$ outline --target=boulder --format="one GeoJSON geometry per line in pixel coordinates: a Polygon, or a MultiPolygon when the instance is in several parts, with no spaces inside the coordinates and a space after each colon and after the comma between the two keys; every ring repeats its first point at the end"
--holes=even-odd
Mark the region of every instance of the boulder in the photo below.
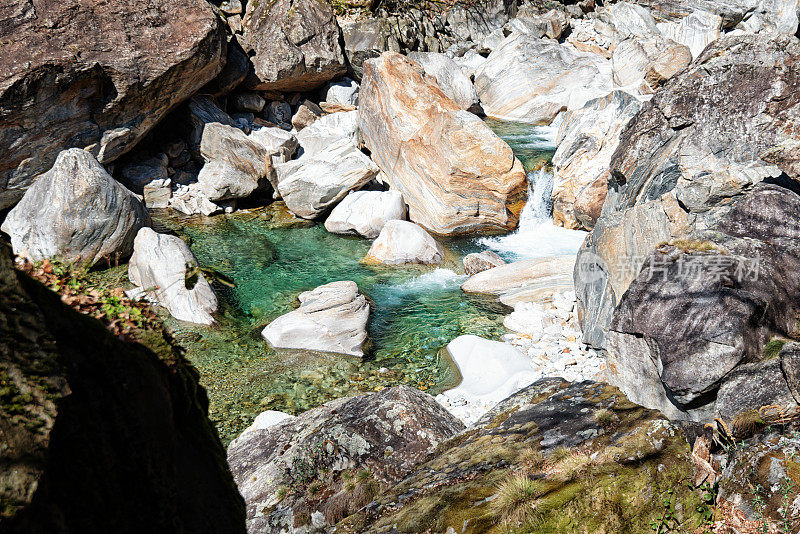
{"type": "Polygon", "coordinates": [[[611,158],[617,148],[622,130],[640,109],[641,105],[637,99],[623,91],[616,91],[608,95],[588,102],[584,108],[567,112],[559,129],[557,140],[558,148],[553,157],[553,220],[566,228],[590,230],[599,217],[605,200],[610,172],[611,158]]]}
{"type": "Polygon", "coordinates": [[[172,194],[172,186],[171,179],[166,179],[156,180],[144,186],[143,193],[143,197],[145,206],[150,209],[159,209],[168,207],[172,194]]]}
{"type": "Polygon", "coordinates": [[[490,117],[512,121],[536,124],[550,124],[561,111],[582,108],[587,101],[610,93],[613,88],[610,62],[594,54],[580,52],[572,47],[545,40],[536,39],[522,32],[510,35],[487,59],[475,73],[475,86],[485,113],[490,117]]]}
{"type": "Polygon", "coordinates": [[[313,0],[279,0],[271,2],[248,2],[243,22],[243,33],[239,40],[250,57],[254,71],[245,83],[251,88],[263,90],[292,91],[309,91],[344,73],[346,69],[343,51],[339,43],[340,31],[332,7],[326,3],[313,0]]]}
{"type": "Polygon", "coordinates": [[[322,285],[313,290],[301,293],[298,298],[300,305],[297,309],[277,318],[263,329],[262,336],[275,348],[314,350],[363,357],[367,342],[367,325],[371,306],[360,292],[357,285],[351,281],[341,281],[322,285]]]}
{"type": "Polygon", "coordinates": [[[240,92],[242,93],[237,93],[229,97],[229,101],[237,111],[257,113],[261,112],[266,104],[266,101],[259,94],[251,92],[240,92]]]}
{"type": "Polygon", "coordinates": [[[681,20],[698,10],[705,11],[720,16],[723,22],[723,28],[728,30],[734,27],[750,12],[758,5],[759,0],[630,0],[635,4],[647,8],[658,22],[669,21],[673,22],[681,20]]]}
{"type": "Polygon", "coordinates": [[[515,294],[524,294],[532,288],[538,288],[542,284],[552,287],[571,282],[575,261],[574,256],[553,256],[514,262],[499,266],[473,275],[460,286],[465,293],[495,296],[501,299],[505,303],[513,306],[515,294]]]}
{"type": "Polygon", "coordinates": [[[456,410],[452,412],[469,426],[501,401],[534,382],[541,376],[535,371],[530,357],[509,344],[502,342],[488,340],[474,335],[461,335],[447,345],[446,350],[458,368],[462,380],[456,387],[446,391],[436,398],[441,402],[456,406],[463,404],[466,410],[456,410]]]}
{"type": "Polygon", "coordinates": [[[358,106],[359,84],[355,81],[346,77],[339,81],[329,83],[325,91],[324,101],[334,104],[358,106]]]}
{"type": "Polygon", "coordinates": [[[396,191],[353,191],[348,194],[333,210],[325,222],[325,228],[330,232],[340,234],[353,234],[372,239],[377,238],[386,223],[391,220],[404,220],[406,215],[406,207],[401,194],[396,191]]]}
{"type": "Polygon", "coordinates": [[[203,94],[208,94],[214,97],[220,97],[225,96],[230,93],[240,85],[245,79],[249,71],[250,61],[236,40],[232,39],[228,44],[225,65],[219,74],[200,91],[203,94]]]}
{"type": "Polygon", "coordinates": [[[346,138],[340,138],[324,149],[311,154],[304,154],[299,159],[287,162],[276,166],[279,193],[291,211],[301,217],[311,219],[318,217],[345,197],[349,191],[358,189],[374,178],[379,172],[378,167],[346,138]]]}
{"type": "Polygon", "coordinates": [[[198,183],[208,199],[214,202],[247,197],[259,187],[259,182],[266,180],[269,151],[265,146],[246,135],[237,128],[217,123],[210,123],[205,126],[200,149],[205,163],[198,176],[198,183]]]}
{"type": "Polygon", "coordinates": [[[253,130],[248,136],[251,140],[265,147],[270,155],[266,171],[267,177],[273,190],[273,194],[274,198],[281,198],[278,189],[278,179],[276,170],[277,166],[290,160],[297,150],[299,146],[298,138],[293,134],[281,128],[275,127],[264,127],[253,130]]]}
{"type": "Polygon", "coordinates": [[[391,220],[386,222],[378,237],[373,243],[364,259],[368,263],[376,263],[390,265],[399,265],[412,263],[423,264],[441,264],[444,255],[441,248],[434,238],[421,227],[411,222],[399,220],[391,220]]]}
{"type": "Polygon", "coordinates": [[[288,130],[292,128],[290,124],[292,115],[291,105],[289,103],[281,101],[274,101],[269,103],[267,110],[267,120],[281,127],[284,127],[288,130]]]}
{"type": "Polygon", "coordinates": [[[365,61],[379,56],[389,50],[389,38],[393,34],[390,20],[380,17],[369,17],[361,20],[345,21],[341,22],[341,28],[343,37],[345,53],[349,64],[349,71],[348,75],[353,77],[356,81],[361,81],[363,74],[363,65],[365,61]]]}
{"type": "Polygon", "coordinates": [[[223,211],[220,206],[210,201],[198,183],[193,183],[188,185],[179,185],[173,193],[169,201],[169,207],[187,215],[201,214],[207,216],[215,215],[223,211]]]}
{"type": "Polygon", "coordinates": [[[163,153],[156,156],[140,159],[135,157],[129,162],[122,166],[120,170],[120,177],[123,184],[129,189],[139,195],[143,194],[145,186],[154,181],[161,181],[168,178],[168,170],[169,158],[163,153]]]}
{"type": "Polygon", "coordinates": [[[167,309],[172,316],[179,320],[206,325],[215,323],[212,315],[217,311],[218,301],[213,289],[198,268],[197,260],[183,240],[176,236],[157,233],[149,228],[142,228],[137,235],[134,244],[134,252],[129,262],[128,273],[130,281],[143,290],[147,296],[167,309]]]}
{"type": "Polygon", "coordinates": [[[444,54],[432,52],[411,52],[408,57],[419,64],[428,75],[434,78],[442,92],[462,109],[477,113],[480,109],[480,104],[477,93],[471,81],[463,72],[458,64],[444,54]]]}
{"type": "MultiPolygon", "coordinates": [[[[794,363],[791,358],[786,359],[780,357],[757,363],[741,365],[726,379],[719,390],[715,407],[717,415],[725,421],[733,421],[736,417],[749,412],[756,411],[765,406],[779,406],[784,413],[789,414],[795,411],[800,407],[790,388],[784,368],[794,363]]],[[[793,343],[790,350],[797,350],[797,344],[793,343]]],[[[795,373],[799,370],[795,367],[791,372],[795,373]]]]}
{"type": "Polygon", "coordinates": [[[196,156],[200,157],[200,147],[205,126],[210,123],[219,123],[228,126],[237,127],[236,123],[232,117],[218,107],[213,100],[205,96],[194,96],[189,101],[187,107],[188,122],[192,125],[189,135],[189,145],[196,156]]]}
{"type": "Polygon", "coordinates": [[[598,10],[595,26],[599,33],[607,36],[615,43],[619,43],[630,38],[647,39],[659,35],[656,20],[648,9],[630,2],[622,1],[610,5],[598,10]]]}
{"type": "Polygon", "coordinates": [[[52,168],[38,178],[25,193],[22,199],[8,214],[0,229],[10,236],[15,254],[33,261],[56,258],[68,263],[74,262],[91,265],[103,260],[109,262],[126,258],[132,253],[136,233],[150,221],[146,207],[134,194],[112,178],[90,153],[80,149],[68,149],[59,154],[52,168]]]}
{"type": "Polygon", "coordinates": [[[521,163],[514,156],[509,146],[498,137],[476,116],[461,109],[432,82],[415,63],[398,54],[390,52],[365,63],[360,99],[359,122],[366,146],[394,189],[400,191],[409,207],[409,219],[438,234],[460,234],[506,230],[516,227],[526,196],[526,176],[521,163]]]}
{"type": "MultiPolygon", "coordinates": [[[[712,42],[690,67],[672,79],[645,105],[624,130],[611,163],[611,179],[603,213],[579,254],[578,266],[589,277],[575,276],[584,341],[601,348],[613,311],[656,245],[700,231],[716,229],[719,220],[761,181],[780,182],[782,172],[792,179],[800,178],[799,154],[788,133],[799,127],[800,104],[790,97],[789,87],[800,82],[793,70],[781,68],[800,56],[800,44],[793,39],[777,36],[727,36],[712,42]],[[744,86],[749,88],[746,94],[738,89],[744,86]]],[[[790,209],[776,205],[771,208],[790,209]]]]}
{"type": "Polygon", "coordinates": [[[379,490],[397,482],[445,441],[463,429],[463,425],[436,403],[432,396],[406,386],[399,386],[376,393],[334,400],[274,426],[245,433],[228,449],[228,462],[247,505],[248,532],[290,532],[312,522],[333,524],[367,504],[379,490]],[[288,493],[282,490],[288,483],[293,490],[288,493]],[[324,491],[309,492],[312,485],[324,491]]]}
{"type": "Polygon", "coordinates": [[[297,134],[297,138],[302,150],[302,155],[312,155],[318,152],[324,151],[344,138],[359,149],[362,144],[361,135],[358,122],[360,117],[358,111],[334,112],[323,116],[297,134]]]}
{"type": "Polygon", "coordinates": [[[478,273],[506,264],[506,263],[499,255],[492,251],[487,250],[479,253],[473,253],[466,255],[463,259],[463,263],[465,272],[468,276],[472,276],[478,273]]]}
{"type": "Polygon", "coordinates": [[[87,148],[103,164],[111,162],[134,147],[167,113],[217,75],[224,63],[225,45],[223,29],[210,5],[202,0],[180,0],[169,4],[125,0],[117,2],[90,4],[51,2],[35,5],[29,1],[7,4],[0,30],[0,42],[4,42],[0,68],[0,210],[10,207],[19,200],[37,176],[51,168],[59,152],[70,147],[87,148]]]}
{"type": "Polygon", "coordinates": [[[699,498],[685,481],[694,470],[690,448],[680,427],[667,421],[660,413],[633,404],[614,387],[589,381],[571,384],[557,377],[536,382],[500,403],[473,426],[439,446],[436,453],[406,475],[403,481],[376,497],[369,508],[339,523],[338,529],[359,532],[397,531],[402,532],[461,532],[467,524],[467,531],[486,532],[504,523],[519,525],[522,532],[604,532],[645,531],[652,522],[660,524],[665,504],[654,495],[668,495],[681,515],[682,525],[700,524],[699,498]],[[628,503],[620,509],[618,502],[628,503]]]}
{"type": "Polygon", "coordinates": [[[635,37],[631,37],[617,44],[612,55],[612,65],[615,83],[623,87],[640,87],[643,80],[647,85],[646,92],[651,93],[664,82],[682,70],[692,62],[692,55],[690,49],[686,46],[661,36],[657,36],[646,39],[635,37]]]}
{"type": "Polygon", "coordinates": [[[291,119],[291,123],[295,131],[299,131],[311,125],[324,114],[318,105],[308,100],[304,100],[298,107],[297,110],[291,119]]]}
{"type": "Polygon", "coordinates": [[[719,15],[701,10],[697,10],[677,22],[661,22],[656,25],[662,35],[674,41],[689,47],[693,58],[697,58],[707,45],[719,38],[723,22],[719,15]]]}
{"type": "Polygon", "coordinates": [[[759,0],[752,11],[746,14],[743,20],[736,27],[735,31],[749,33],[768,33],[795,36],[798,30],[798,6],[795,0],[759,0]]]}
{"type": "Polygon", "coordinates": [[[487,59],[472,50],[468,50],[463,56],[453,58],[453,61],[457,63],[469,80],[474,80],[475,73],[478,69],[487,59]]]}
{"type": "Polygon", "coordinates": [[[9,247],[0,243],[0,364],[3,379],[3,400],[0,404],[3,437],[0,452],[0,502],[0,530],[5,534],[100,532],[127,534],[146,532],[177,532],[245,534],[245,505],[234,484],[217,432],[208,416],[208,399],[197,372],[156,328],[143,333],[150,342],[163,339],[157,353],[140,344],[122,341],[98,321],[62,303],[61,296],[14,268],[9,247]]]}

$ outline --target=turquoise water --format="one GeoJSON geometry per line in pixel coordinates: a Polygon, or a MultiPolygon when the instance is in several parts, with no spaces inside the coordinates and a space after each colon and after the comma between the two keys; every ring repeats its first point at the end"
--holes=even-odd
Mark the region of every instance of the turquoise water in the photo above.
{"type": "MultiPolygon", "coordinates": [[[[334,398],[361,391],[371,391],[403,383],[434,393],[453,386],[453,371],[446,358],[441,357],[441,350],[451,339],[467,333],[495,339],[505,332],[501,324],[505,311],[493,301],[465,296],[459,286],[466,278],[460,262],[464,254],[486,248],[475,239],[441,241],[446,253],[445,263],[438,268],[416,266],[387,268],[360,263],[370,247],[370,240],[329,234],[320,223],[306,228],[277,227],[260,213],[241,212],[228,216],[164,220],[186,238],[200,263],[230,276],[235,282],[235,288],[217,288],[222,306],[217,325],[208,329],[171,321],[190,360],[201,373],[201,381],[209,392],[211,416],[225,442],[234,438],[265,408],[297,414],[334,398]],[[372,342],[369,357],[363,361],[345,356],[270,348],[260,334],[265,324],[296,307],[299,293],[336,280],[353,280],[373,304],[368,333],[372,342]]],[[[493,125],[529,166],[541,166],[552,154],[537,137],[524,134],[531,126],[493,125]]],[[[508,253],[508,259],[515,259],[519,254],[508,253]]]]}

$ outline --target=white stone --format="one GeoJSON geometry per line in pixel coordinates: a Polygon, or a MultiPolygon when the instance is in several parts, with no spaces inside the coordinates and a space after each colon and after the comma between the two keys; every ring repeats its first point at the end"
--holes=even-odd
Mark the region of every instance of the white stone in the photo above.
{"type": "Polygon", "coordinates": [[[201,324],[212,324],[214,320],[212,314],[216,312],[218,304],[215,293],[201,272],[197,271],[196,280],[190,289],[186,286],[195,277],[187,275],[187,267],[191,269],[197,266],[197,260],[183,240],[176,236],[157,233],[149,228],[141,228],[134,241],[134,252],[130,260],[128,271],[130,281],[145,291],[149,298],[165,307],[175,319],[201,324]]]}
{"type": "Polygon", "coordinates": [[[377,238],[386,223],[391,220],[404,220],[406,216],[406,207],[403,201],[402,194],[396,191],[352,191],[335,207],[325,222],[325,228],[330,232],[340,234],[354,234],[369,238],[377,238]]]}
{"type": "Polygon", "coordinates": [[[244,435],[257,430],[264,430],[282,423],[286,421],[294,420],[295,416],[280,411],[266,410],[268,411],[261,412],[255,419],[252,424],[245,429],[241,434],[230,443],[229,448],[235,447],[244,435]]]}
{"type": "Polygon", "coordinates": [[[461,109],[477,111],[479,104],[478,95],[471,81],[462,71],[458,64],[444,54],[432,52],[411,52],[408,57],[416,62],[422,67],[426,74],[436,79],[438,85],[444,94],[456,103],[461,109]]]}
{"type": "Polygon", "coordinates": [[[360,357],[364,357],[364,347],[367,340],[367,325],[370,306],[353,281],[340,281],[323,285],[299,295],[300,306],[295,310],[279,317],[264,328],[261,335],[275,348],[300,349],[336,353],[360,357]]]}
{"type": "Polygon", "coordinates": [[[302,149],[301,156],[314,154],[325,150],[332,144],[343,138],[347,139],[356,147],[360,147],[362,143],[358,121],[359,119],[358,110],[333,113],[321,117],[298,133],[297,139],[302,149]]]}
{"type": "Polygon", "coordinates": [[[657,24],[659,31],[666,37],[689,47],[694,59],[705,49],[707,45],[719,38],[723,22],[721,16],[702,10],[697,10],[677,22],[662,22],[657,24]]]}
{"type": "Polygon", "coordinates": [[[329,83],[326,88],[324,100],[329,103],[333,103],[343,105],[350,105],[357,106],[359,95],[359,84],[353,80],[346,77],[339,81],[329,83]]]}
{"type": "Polygon", "coordinates": [[[398,265],[411,263],[428,264],[441,264],[443,257],[443,251],[434,238],[420,226],[407,221],[391,220],[385,224],[378,237],[373,243],[365,258],[367,263],[380,263],[388,265],[398,265]]]}

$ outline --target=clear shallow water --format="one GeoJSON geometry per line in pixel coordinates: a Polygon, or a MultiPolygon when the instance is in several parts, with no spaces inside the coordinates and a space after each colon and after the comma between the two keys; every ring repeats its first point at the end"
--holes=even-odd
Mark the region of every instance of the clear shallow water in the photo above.
{"type": "Polygon", "coordinates": [[[543,169],[552,155],[554,136],[552,129],[493,122],[492,127],[507,141],[531,172],[532,192],[520,230],[506,236],[441,241],[446,251],[445,263],[439,268],[366,266],[360,263],[370,246],[369,240],[329,234],[321,224],[305,228],[276,228],[266,219],[246,212],[213,218],[182,219],[175,228],[191,242],[191,248],[202,265],[212,267],[235,279],[236,288],[218,288],[222,305],[218,326],[207,328],[172,322],[189,359],[195,364],[209,393],[211,416],[226,443],[244,429],[259,412],[268,409],[299,413],[332,399],[361,391],[369,391],[404,383],[435,393],[453,386],[454,372],[440,349],[457,336],[467,333],[497,339],[504,331],[502,321],[505,311],[492,301],[465,296],[459,286],[466,279],[461,264],[462,255],[491,247],[508,260],[573,252],[580,246],[577,237],[549,223],[548,189],[553,182],[543,169]],[[336,280],[354,280],[373,303],[369,331],[372,347],[368,360],[300,351],[271,349],[259,333],[268,322],[296,307],[298,293],[336,280]]]}

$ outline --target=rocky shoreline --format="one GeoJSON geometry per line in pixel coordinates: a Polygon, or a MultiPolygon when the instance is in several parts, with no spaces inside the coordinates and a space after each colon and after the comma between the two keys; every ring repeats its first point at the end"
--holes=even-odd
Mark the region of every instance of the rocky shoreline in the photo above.
{"type": "Polygon", "coordinates": [[[798,0],[609,1],[457,0],[450,5],[402,0],[224,0],[38,2],[17,0],[0,9],[0,462],[0,529],[4,532],[194,532],[305,533],[607,532],[778,533],[800,529],[800,281],[800,49],[798,0]]]}

